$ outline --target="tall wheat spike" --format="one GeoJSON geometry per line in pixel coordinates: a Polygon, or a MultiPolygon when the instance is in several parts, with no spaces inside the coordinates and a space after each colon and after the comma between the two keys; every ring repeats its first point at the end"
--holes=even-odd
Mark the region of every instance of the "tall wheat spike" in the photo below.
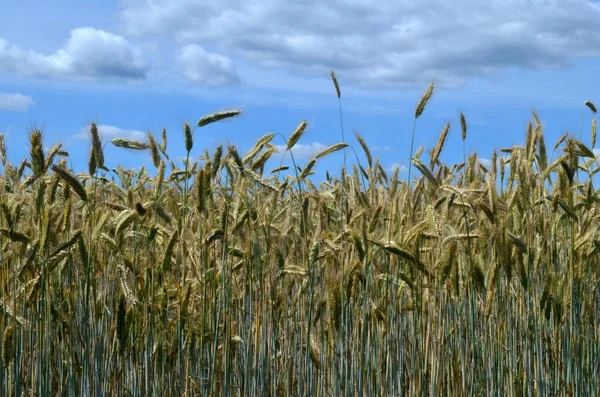
{"type": "Polygon", "coordinates": [[[72,175],[67,171],[60,167],[53,164],[52,170],[65,181],[82,200],[87,200],[87,194],[85,189],[81,183],[72,175]]]}
{"type": "Polygon", "coordinates": [[[97,166],[101,168],[104,166],[104,156],[102,144],[96,123],[91,123],[90,129],[90,133],[92,148],[97,166]]]}
{"type": "Polygon", "coordinates": [[[151,133],[147,133],[147,139],[149,148],[151,153],[151,157],[153,162],[153,165],[158,169],[161,161],[158,146],[152,134],[151,133]]]}
{"type": "Polygon", "coordinates": [[[422,114],[426,106],[430,100],[433,95],[434,87],[434,83],[431,83],[426,91],[419,101],[415,109],[415,119],[418,119],[422,114]]]}
{"type": "Polygon", "coordinates": [[[592,102],[588,101],[586,101],[585,104],[595,115],[597,112],[597,110],[595,106],[592,102]]]}
{"type": "Polygon", "coordinates": [[[411,181],[412,161],[413,157],[414,141],[416,127],[416,123],[417,119],[421,116],[427,104],[430,100],[433,94],[434,88],[434,83],[432,82],[424,94],[420,99],[415,109],[413,128],[411,139],[410,152],[409,166],[408,175],[408,182],[410,185],[411,181]]]}
{"type": "Polygon", "coordinates": [[[203,117],[198,120],[197,127],[202,127],[207,125],[224,119],[229,118],[240,115],[243,112],[240,110],[226,110],[228,111],[217,112],[203,117]]]}
{"type": "Polygon", "coordinates": [[[305,120],[300,123],[296,129],[292,134],[288,140],[286,147],[286,150],[291,150],[295,145],[298,141],[305,131],[307,126],[307,121],[305,120]]]}

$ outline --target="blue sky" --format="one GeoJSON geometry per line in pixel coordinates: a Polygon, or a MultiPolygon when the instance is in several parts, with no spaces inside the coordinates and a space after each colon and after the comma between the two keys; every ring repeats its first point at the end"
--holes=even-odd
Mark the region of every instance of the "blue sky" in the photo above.
{"type": "MultiPolygon", "coordinates": [[[[90,143],[84,131],[91,121],[97,121],[105,143],[116,137],[140,139],[149,131],[159,140],[162,127],[168,130],[170,156],[175,159],[184,157],[182,123],[195,124],[199,117],[223,109],[243,109],[243,116],[196,130],[193,157],[198,156],[220,144],[235,143],[243,153],[260,137],[270,131],[288,137],[302,120],[307,119],[310,125],[296,148],[297,161],[304,164],[312,154],[341,140],[337,99],[328,71],[335,70],[341,86],[346,139],[361,153],[352,131],[359,131],[386,169],[408,164],[414,106],[431,81],[436,81],[435,95],[417,124],[415,147],[425,146],[424,159],[447,121],[453,125],[441,160],[452,163],[462,160],[459,113],[464,112],[468,125],[467,151],[488,159],[493,149],[522,143],[531,108],[535,108],[543,121],[549,147],[566,131],[578,135],[583,114],[583,141],[589,144],[591,112],[583,104],[587,100],[600,104],[598,85],[600,70],[600,3],[586,0],[495,0],[486,2],[425,0],[418,2],[335,0],[324,2],[267,0],[250,2],[235,0],[215,2],[185,0],[57,1],[49,2],[25,0],[0,2],[0,133],[5,133],[10,161],[17,163],[28,154],[27,134],[33,125],[44,126],[46,147],[63,141],[75,168],[85,170],[90,143]]],[[[107,166],[152,167],[149,154],[126,151],[106,145],[107,166]]],[[[341,152],[324,159],[316,169],[321,175],[327,169],[337,173],[342,162],[341,152]]],[[[285,145],[279,135],[272,143],[285,145]]],[[[277,167],[278,158],[268,164],[277,167]]]]}

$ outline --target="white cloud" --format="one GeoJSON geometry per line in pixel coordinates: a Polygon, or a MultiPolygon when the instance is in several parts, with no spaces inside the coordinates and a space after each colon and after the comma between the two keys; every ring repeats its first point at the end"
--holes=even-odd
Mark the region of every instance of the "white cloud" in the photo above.
{"type": "Polygon", "coordinates": [[[478,159],[481,164],[482,165],[487,168],[490,168],[491,164],[491,160],[486,158],[478,158],[478,159]]]}
{"type": "Polygon", "coordinates": [[[108,78],[140,80],[146,78],[147,66],[141,48],[130,43],[123,37],[89,27],[85,27],[71,30],[71,36],[63,46],[51,55],[45,55],[31,51],[26,51],[17,46],[9,44],[6,40],[0,39],[0,71],[35,77],[80,80],[86,80],[108,78]]]}
{"type": "MultiPolygon", "coordinates": [[[[293,155],[295,160],[302,159],[309,159],[313,156],[326,149],[328,146],[320,142],[313,142],[309,144],[297,144],[292,147],[291,151],[293,155]]],[[[277,157],[281,158],[286,150],[286,145],[274,145],[278,151],[277,157]]],[[[286,154],[286,158],[290,158],[289,154],[286,154]]]]}
{"type": "Polygon", "coordinates": [[[389,152],[393,151],[393,148],[391,146],[387,145],[383,147],[377,146],[373,146],[372,149],[374,151],[382,151],[389,152]]]}
{"type": "Polygon", "coordinates": [[[399,167],[400,173],[405,172],[409,169],[403,165],[399,163],[396,163],[394,162],[387,168],[385,170],[391,173],[395,172],[397,168],[398,169],[399,167]]]}
{"type": "Polygon", "coordinates": [[[18,93],[0,93],[0,110],[23,111],[27,111],[29,107],[35,103],[30,96],[23,95],[18,93]]]}
{"type": "MultiPolygon", "coordinates": [[[[144,132],[136,130],[125,129],[114,126],[106,125],[97,125],[98,131],[101,137],[105,141],[111,140],[114,138],[122,138],[139,141],[146,142],[146,135],[144,132]]],[[[73,138],[86,140],[89,139],[89,127],[82,127],[79,133],[73,135],[73,138]]]]}
{"type": "Polygon", "coordinates": [[[591,150],[593,151],[593,152],[596,157],[596,159],[600,159],[600,148],[595,148],[591,150]]]}
{"type": "Polygon", "coordinates": [[[216,86],[227,85],[239,82],[239,78],[237,74],[230,58],[216,53],[211,53],[206,51],[200,46],[193,44],[182,47],[179,56],[179,60],[184,76],[190,80],[210,86],[216,86]]]}
{"type": "Polygon", "coordinates": [[[322,76],[334,68],[339,77],[365,86],[380,87],[421,85],[435,79],[438,85],[457,86],[464,84],[468,78],[487,75],[503,68],[524,68],[529,69],[567,67],[571,58],[600,56],[600,37],[597,33],[600,5],[588,0],[543,0],[517,1],[493,0],[484,2],[431,0],[416,2],[401,2],[385,0],[375,3],[365,0],[335,0],[324,2],[265,0],[258,2],[231,0],[215,3],[190,0],[126,0],[120,14],[127,32],[142,37],[150,35],[170,38],[180,45],[199,43],[216,48],[221,53],[240,54],[259,65],[268,67],[283,66],[306,76],[322,76]]]}

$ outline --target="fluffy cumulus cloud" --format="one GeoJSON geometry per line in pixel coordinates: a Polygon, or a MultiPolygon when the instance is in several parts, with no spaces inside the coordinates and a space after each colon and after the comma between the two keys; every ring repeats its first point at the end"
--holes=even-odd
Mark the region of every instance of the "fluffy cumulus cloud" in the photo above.
{"type": "MultiPolygon", "coordinates": [[[[313,142],[309,144],[297,144],[292,147],[291,151],[293,155],[295,160],[304,160],[312,158],[313,156],[326,149],[328,146],[320,142],[313,142]]],[[[280,159],[284,154],[289,159],[289,153],[285,153],[286,152],[286,145],[274,145],[278,151],[277,155],[280,159]]]]}
{"type": "Polygon", "coordinates": [[[72,79],[76,80],[85,79],[91,80],[108,78],[132,80],[145,79],[148,65],[140,48],[132,44],[123,37],[97,29],[86,27],[72,30],[71,36],[62,47],[52,54],[46,55],[31,51],[27,51],[0,38],[0,72],[5,72],[28,76],[44,78],[72,79]]]}
{"type": "MultiPolygon", "coordinates": [[[[128,33],[140,37],[170,37],[178,45],[197,44],[214,47],[221,53],[238,54],[261,66],[283,66],[308,76],[325,74],[333,68],[338,75],[362,85],[374,87],[409,86],[433,79],[440,85],[457,86],[464,84],[469,77],[486,75],[503,68],[554,68],[567,66],[572,58],[600,55],[600,35],[597,28],[600,17],[600,4],[587,0],[493,0],[483,2],[431,0],[412,2],[352,0],[334,0],[325,2],[265,0],[258,2],[227,0],[220,2],[200,2],[193,0],[124,0],[121,10],[122,23],[128,33]]],[[[202,78],[214,70],[232,72],[227,59],[198,51],[197,57],[209,59],[207,71],[190,70],[185,74],[202,78]]]]}
{"type": "Polygon", "coordinates": [[[0,110],[19,111],[27,111],[29,107],[35,103],[31,97],[17,93],[0,93],[0,110]]]}
{"type": "Polygon", "coordinates": [[[233,84],[239,82],[239,78],[236,72],[231,59],[225,56],[215,53],[208,52],[198,45],[194,44],[190,44],[183,47],[179,54],[179,60],[182,71],[185,77],[192,81],[210,86],[217,86],[233,84]]]}
{"type": "MultiPolygon", "coordinates": [[[[143,141],[145,142],[146,138],[146,134],[144,132],[136,130],[125,129],[114,126],[108,125],[97,125],[98,131],[101,137],[105,141],[111,140],[114,138],[123,138],[132,140],[143,141]]],[[[73,136],[73,138],[78,139],[89,139],[89,127],[82,127],[78,133],[73,136]]]]}

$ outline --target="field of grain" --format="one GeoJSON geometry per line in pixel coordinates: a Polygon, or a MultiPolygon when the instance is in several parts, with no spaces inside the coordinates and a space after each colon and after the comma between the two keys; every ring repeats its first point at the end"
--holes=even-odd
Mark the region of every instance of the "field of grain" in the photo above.
{"type": "MultiPolygon", "coordinates": [[[[239,110],[214,113],[174,133],[184,134],[188,161],[179,169],[169,156],[166,131],[141,143],[119,138],[102,143],[95,124],[90,125],[91,146],[88,172],[79,174],[67,167],[67,155],[59,143],[45,151],[42,130],[30,130],[30,156],[18,166],[7,162],[4,136],[0,140],[0,283],[1,331],[0,395],[131,396],[513,396],[600,395],[600,196],[592,181],[600,166],[593,151],[596,143],[596,108],[588,101],[582,109],[594,115],[589,142],[568,134],[547,148],[542,122],[534,111],[522,145],[494,151],[490,167],[484,166],[477,155],[463,152],[463,163],[447,165],[439,161],[448,133],[460,133],[463,143],[468,139],[468,118],[461,114],[459,127],[446,126],[428,155],[418,144],[418,118],[427,116],[426,107],[434,88],[432,84],[416,105],[408,180],[387,173],[361,136],[345,137],[342,122],[339,143],[314,156],[305,167],[265,168],[278,140],[289,150],[301,139],[307,125],[304,121],[287,137],[265,134],[247,154],[231,146],[204,151],[194,145],[194,132],[226,118],[234,122],[239,110]],[[104,158],[103,144],[150,152],[156,172],[126,170],[104,158]],[[311,177],[313,167],[326,155],[344,152],[344,162],[316,186],[311,177]]],[[[332,72],[333,81],[343,119],[340,87],[332,72]]]]}

